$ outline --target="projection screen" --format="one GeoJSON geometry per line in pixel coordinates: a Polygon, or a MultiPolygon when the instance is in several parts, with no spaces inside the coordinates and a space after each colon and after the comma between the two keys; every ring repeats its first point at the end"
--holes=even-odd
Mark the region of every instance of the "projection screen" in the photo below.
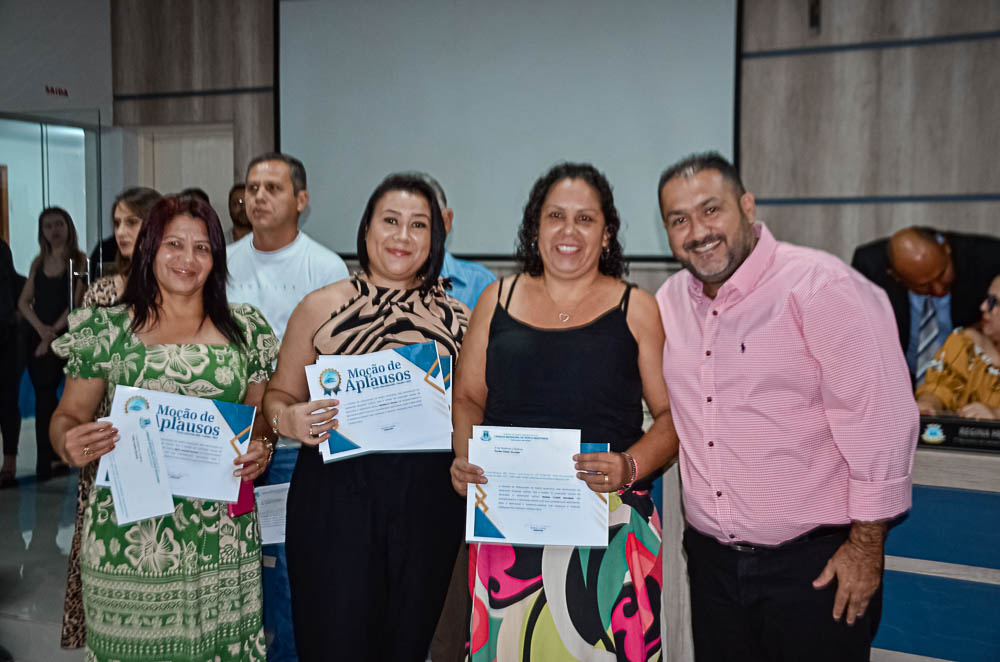
{"type": "Polygon", "coordinates": [[[733,150],[736,0],[602,2],[595,0],[514,0],[510,2],[282,0],[279,7],[279,96],[281,149],[306,163],[311,203],[303,228],[312,236],[341,254],[356,254],[356,231],[367,197],[386,173],[403,170],[426,170],[441,181],[456,217],[447,248],[457,255],[510,257],[526,197],[534,180],[552,164],[563,160],[591,162],[609,178],[623,222],[622,238],[627,256],[661,256],[670,254],[657,209],[656,183],[663,168],[690,152],[714,149],[731,159],[733,150]]]}

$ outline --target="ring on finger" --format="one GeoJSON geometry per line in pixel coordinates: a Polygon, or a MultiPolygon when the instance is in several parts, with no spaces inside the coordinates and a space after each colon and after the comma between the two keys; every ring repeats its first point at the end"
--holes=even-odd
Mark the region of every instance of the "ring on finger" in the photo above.
{"type": "Polygon", "coordinates": [[[83,451],[85,456],[89,456],[91,455],[91,451],[88,444],[83,447],[83,451]]]}
{"type": "Polygon", "coordinates": [[[609,476],[606,474],[604,474],[604,482],[607,483],[609,482],[609,476]]]}

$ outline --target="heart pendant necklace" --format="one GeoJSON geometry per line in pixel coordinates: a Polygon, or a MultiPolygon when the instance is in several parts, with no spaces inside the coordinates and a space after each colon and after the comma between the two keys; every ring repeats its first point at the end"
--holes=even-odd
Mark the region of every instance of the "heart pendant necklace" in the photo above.
{"type": "Polygon", "coordinates": [[[556,302],[543,282],[542,285],[545,290],[546,294],[555,306],[559,321],[564,325],[568,324],[578,308],[586,297],[586,295],[566,312],[559,310],[560,306],[558,302],[556,302]]]}

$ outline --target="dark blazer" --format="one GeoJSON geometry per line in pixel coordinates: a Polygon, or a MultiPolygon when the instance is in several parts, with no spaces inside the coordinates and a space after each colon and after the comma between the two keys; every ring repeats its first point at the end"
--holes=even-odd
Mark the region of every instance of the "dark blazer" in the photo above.
{"type": "MultiPolygon", "coordinates": [[[[988,236],[942,232],[950,245],[955,277],[951,292],[951,316],[953,326],[968,326],[977,322],[981,316],[979,308],[986,295],[992,279],[1000,274],[1000,239],[988,236]]],[[[901,345],[904,353],[909,343],[910,327],[910,307],[906,288],[888,275],[887,237],[858,247],[855,251],[850,265],[887,292],[897,323],[901,345]]]]}

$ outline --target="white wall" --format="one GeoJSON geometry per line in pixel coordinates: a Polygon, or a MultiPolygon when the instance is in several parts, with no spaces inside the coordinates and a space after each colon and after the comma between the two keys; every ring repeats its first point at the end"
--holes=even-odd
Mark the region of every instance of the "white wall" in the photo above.
{"type": "Polygon", "coordinates": [[[0,112],[34,112],[47,111],[70,112],[83,110],[100,111],[102,123],[110,125],[112,114],[112,96],[110,0],[0,0],[0,112]],[[46,94],[46,86],[61,88],[68,92],[68,97],[46,94]]]}
{"type": "Polygon", "coordinates": [[[610,178],[625,228],[627,254],[666,254],[668,250],[657,207],[656,184],[662,169],[688,152],[715,149],[732,156],[736,17],[734,0],[692,2],[571,0],[470,3],[448,0],[364,2],[282,1],[280,4],[280,94],[281,148],[305,161],[313,209],[305,227],[310,234],[339,251],[353,254],[357,225],[368,195],[387,172],[411,169],[427,170],[441,181],[457,216],[449,246],[453,252],[510,255],[522,209],[534,179],[560,159],[591,161],[610,178]]]}
{"type": "MultiPolygon", "coordinates": [[[[63,121],[75,124],[100,125],[105,127],[101,140],[101,166],[97,171],[97,134],[88,134],[85,144],[84,166],[85,170],[84,201],[73,198],[80,210],[69,209],[76,223],[82,249],[87,250],[97,241],[98,234],[109,232],[110,220],[104,208],[123,187],[122,144],[118,130],[111,130],[113,101],[111,52],[110,0],[0,0],[0,113],[43,117],[56,124],[63,121]],[[68,96],[46,93],[46,87],[64,90],[68,96]]],[[[34,233],[41,202],[39,174],[32,184],[22,179],[22,184],[39,193],[21,199],[11,192],[11,205],[19,205],[17,210],[11,209],[12,247],[17,265],[20,270],[24,251],[37,252],[37,241],[22,245],[16,237],[34,233]],[[30,212],[21,206],[33,207],[30,212]]],[[[78,190],[77,161],[63,162],[57,152],[50,163],[50,178],[53,188],[52,204],[60,204],[67,186],[78,190]],[[75,174],[63,183],[57,175],[68,167],[75,174]]],[[[10,162],[25,152],[9,153],[0,148],[0,163],[10,162]]],[[[40,169],[28,169],[20,174],[39,173],[40,169]]]]}
{"type": "Polygon", "coordinates": [[[26,276],[32,260],[40,251],[37,239],[38,216],[44,206],[59,206],[67,210],[73,218],[81,247],[85,246],[87,208],[88,204],[84,130],[62,127],[49,127],[47,139],[48,159],[43,159],[43,140],[38,124],[0,119],[0,163],[8,167],[8,180],[11,244],[15,268],[26,276]],[[47,187],[47,198],[43,196],[43,181],[47,187]]]}

